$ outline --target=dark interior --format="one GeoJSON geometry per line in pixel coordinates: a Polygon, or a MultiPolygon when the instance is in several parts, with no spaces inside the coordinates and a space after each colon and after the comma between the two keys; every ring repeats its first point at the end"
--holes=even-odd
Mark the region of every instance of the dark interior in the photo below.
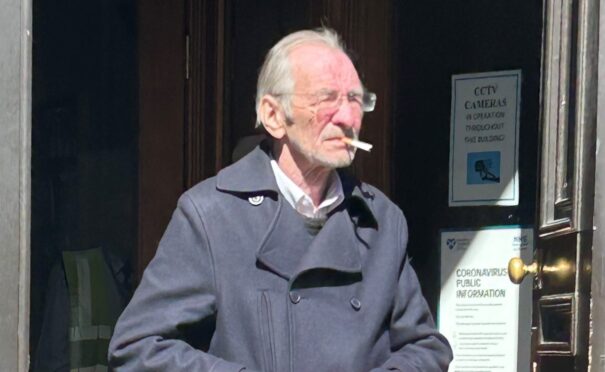
{"type": "Polygon", "coordinates": [[[34,36],[33,40],[32,157],[31,296],[30,351],[34,362],[47,304],[53,306],[52,284],[49,280],[50,270],[61,261],[61,252],[67,250],[83,250],[101,247],[109,254],[129,263],[137,240],[137,198],[138,172],[137,145],[138,141],[137,104],[137,57],[135,4],[129,1],[111,0],[92,2],[33,2],[34,36]]]}
{"type": "MultiPolygon", "coordinates": [[[[436,313],[439,294],[439,229],[510,224],[531,225],[535,223],[537,189],[542,2],[522,0],[497,1],[389,2],[389,20],[372,15],[348,22],[322,15],[330,10],[328,5],[321,7],[312,2],[256,1],[225,1],[224,125],[221,145],[208,138],[202,146],[221,146],[223,167],[240,138],[254,133],[254,98],[257,73],[266,50],[282,36],[297,29],[325,24],[357,39],[375,37],[378,24],[388,30],[364,45],[388,46],[386,57],[375,62],[371,48],[352,53],[363,78],[371,79],[374,72],[368,60],[391,73],[371,89],[388,93],[378,97],[381,112],[367,123],[361,137],[380,138],[378,152],[385,151],[385,162],[375,170],[365,166],[373,155],[362,155],[355,170],[361,177],[378,184],[405,213],[410,227],[409,253],[432,311],[436,313]],[[458,73],[522,69],[519,170],[520,174],[520,202],[518,207],[448,207],[448,181],[451,93],[451,76],[458,73]],[[369,122],[384,117],[383,128],[369,122]],[[357,26],[339,29],[340,23],[357,26]]],[[[140,115],[143,98],[155,94],[157,107],[183,114],[187,103],[166,92],[186,92],[186,85],[166,87],[141,72],[154,64],[154,56],[142,55],[138,52],[149,45],[148,34],[141,34],[142,14],[154,6],[141,2],[111,0],[100,2],[55,3],[34,1],[32,200],[32,256],[30,350],[34,358],[43,325],[50,269],[60,260],[60,251],[102,247],[139,271],[141,242],[155,241],[142,226],[156,215],[142,212],[141,190],[172,181],[181,193],[187,186],[186,163],[167,163],[177,173],[177,179],[149,161],[145,151],[149,138],[141,136],[149,122],[140,115]],[[140,178],[142,166],[152,170],[140,178]]],[[[162,157],[166,160],[187,158],[187,118],[184,113],[181,121],[159,123],[162,130],[183,140],[162,157]]],[[[160,35],[162,26],[181,38],[191,4],[175,4],[171,14],[153,14],[167,23],[148,26],[160,35]],[[181,21],[172,27],[168,17],[175,17],[181,21]]],[[[175,71],[158,71],[174,81],[182,81],[183,56],[157,56],[157,67],[174,57],[175,71]]],[[[169,217],[176,202],[174,192],[155,198],[164,219],[169,217]]],[[[183,48],[160,39],[152,46],[157,50],[183,48]]],[[[160,235],[166,220],[155,227],[160,235]]]]}
{"type": "Polygon", "coordinates": [[[393,50],[397,76],[394,80],[393,152],[392,156],[394,191],[391,197],[402,209],[407,216],[410,232],[409,250],[429,304],[435,312],[439,294],[439,230],[446,228],[471,228],[496,225],[534,225],[536,218],[539,130],[540,68],[542,28],[542,2],[516,0],[491,2],[471,1],[442,2],[438,7],[431,2],[406,2],[399,4],[395,15],[396,41],[393,50]],[[451,75],[457,74],[522,69],[519,159],[520,199],[517,207],[448,207],[448,184],[451,94],[451,75]]]}

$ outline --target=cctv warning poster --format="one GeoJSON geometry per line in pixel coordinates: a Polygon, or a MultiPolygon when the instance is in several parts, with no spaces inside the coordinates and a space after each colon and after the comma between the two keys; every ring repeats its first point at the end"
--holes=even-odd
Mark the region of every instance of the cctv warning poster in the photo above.
{"type": "Polygon", "coordinates": [[[449,197],[449,206],[476,206],[480,205],[507,206],[519,205],[518,149],[521,83],[521,70],[502,71],[457,75],[452,75],[451,129],[450,136],[449,197]]]}
{"type": "Polygon", "coordinates": [[[519,285],[513,284],[508,277],[508,262],[513,257],[520,257],[527,263],[531,262],[533,254],[533,229],[517,226],[496,226],[473,230],[441,231],[440,241],[441,257],[441,289],[438,312],[439,331],[449,340],[455,355],[449,370],[453,372],[484,371],[515,372],[528,370],[530,361],[532,282],[532,278],[528,277],[519,285]]]}

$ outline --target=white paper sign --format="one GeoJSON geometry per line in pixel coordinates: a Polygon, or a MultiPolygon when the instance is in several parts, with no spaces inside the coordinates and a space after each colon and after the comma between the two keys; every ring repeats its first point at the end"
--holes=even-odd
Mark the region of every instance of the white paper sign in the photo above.
{"type": "Polygon", "coordinates": [[[449,368],[450,372],[487,371],[512,372],[529,370],[531,339],[531,278],[526,278],[521,285],[515,285],[508,278],[508,261],[513,257],[521,257],[527,264],[533,256],[533,229],[514,226],[502,226],[477,230],[441,231],[441,291],[438,314],[439,329],[449,341],[454,353],[454,360],[449,368]]]}
{"type": "Polygon", "coordinates": [[[458,75],[452,76],[451,128],[450,139],[449,206],[499,205],[504,206],[518,205],[519,196],[518,173],[518,151],[521,75],[521,70],[505,71],[458,75]]]}

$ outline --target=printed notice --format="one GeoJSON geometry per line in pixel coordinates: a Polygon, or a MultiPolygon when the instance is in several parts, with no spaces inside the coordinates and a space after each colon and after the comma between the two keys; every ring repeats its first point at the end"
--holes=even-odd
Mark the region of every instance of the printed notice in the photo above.
{"type": "Polygon", "coordinates": [[[508,261],[513,257],[520,257],[526,262],[530,262],[533,255],[533,233],[531,228],[523,228],[516,226],[502,226],[473,230],[441,231],[441,291],[438,315],[439,328],[451,344],[454,354],[454,359],[449,370],[453,372],[485,371],[512,372],[528,370],[530,361],[531,319],[531,278],[526,278],[521,285],[515,285],[508,278],[508,261]]]}
{"type": "Polygon", "coordinates": [[[519,196],[518,173],[518,149],[521,77],[521,70],[505,71],[458,75],[452,76],[451,130],[450,137],[449,206],[497,205],[504,206],[518,205],[519,196]]]}

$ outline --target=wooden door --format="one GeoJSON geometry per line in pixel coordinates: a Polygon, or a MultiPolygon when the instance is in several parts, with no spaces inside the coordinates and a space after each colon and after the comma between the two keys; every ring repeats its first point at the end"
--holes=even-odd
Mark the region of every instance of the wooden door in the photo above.
{"type": "Polygon", "coordinates": [[[185,115],[185,5],[183,1],[167,2],[160,0],[142,0],[137,2],[138,59],[139,91],[138,89],[139,157],[138,217],[138,244],[133,253],[136,278],[140,278],[145,268],[155,253],[158,244],[176,205],[176,201],[184,189],[185,182],[184,169],[185,115]]]}
{"type": "Polygon", "coordinates": [[[588,364],[591,259],[592,248],[596,113],[596,69],[598,22],[597,1],[554,0],[545,2],[543,53],[542,119],[541,124],[541,173],[538,235],[535,259],[534,295],[532,320],[533,370],[545,372],[586,371],[588,364]]]}

